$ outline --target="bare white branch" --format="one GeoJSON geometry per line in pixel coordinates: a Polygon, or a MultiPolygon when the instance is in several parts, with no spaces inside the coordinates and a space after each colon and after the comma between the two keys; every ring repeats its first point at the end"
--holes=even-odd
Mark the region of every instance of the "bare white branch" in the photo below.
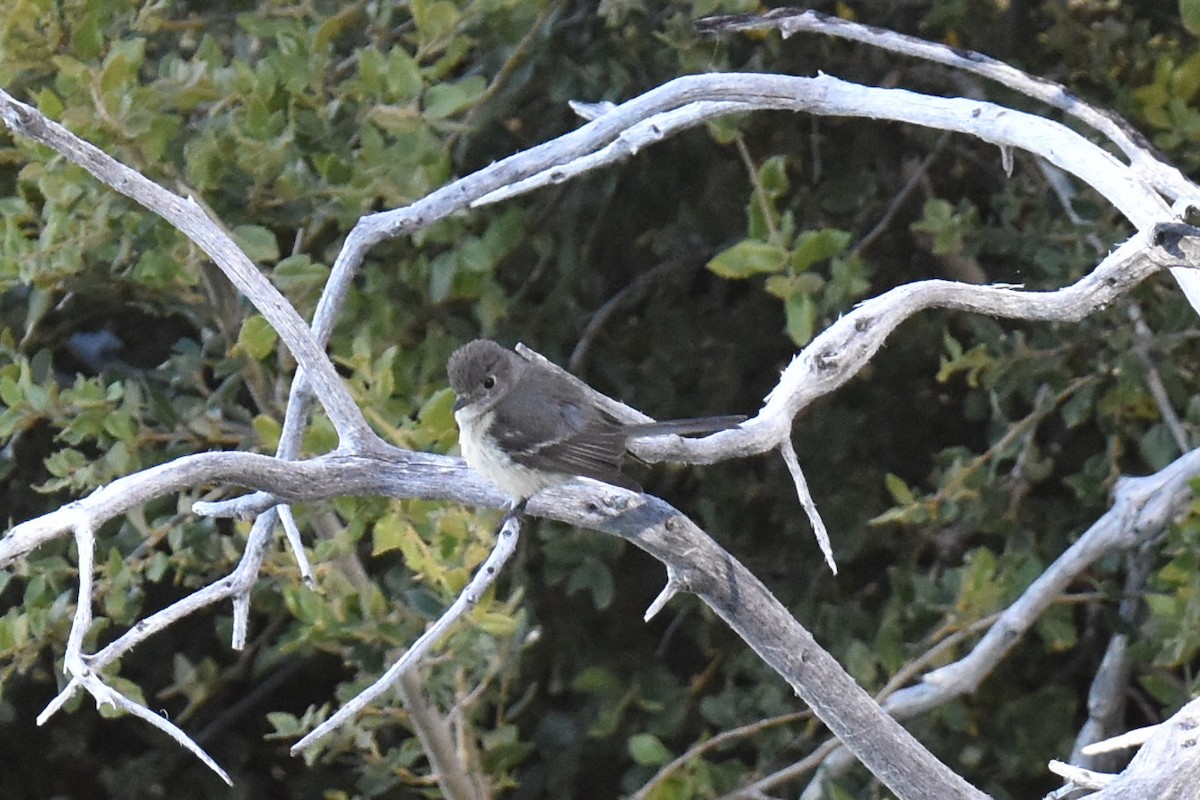
{"type": "MultiPolygon", "coordinates": [[[[1039,617],[1084,570],[1105,554],[1134,547],[1146,537],[1158,534],[1174,519],[1191,496],[1189,481],[1200,473],[1200,451],[1191,451],[1155,475],[1139,478],[1123,478],[1116,487],[1113,507],[1084,533],[1011,604],[967,657],[925,675],[925,683],[935,692],[958,694],[973,690],[1039,617]]],[[[893,698],[899,704],[905,701],[897,694],[893,698]]]]}
{"type": "Polygon", "coordinates": [[[1143,543],[1126,555],[1125,580],[1118,612],[1121,623],[1113,634],[1089,687],[1087,703],[1088,717],[1077,735],[1071,754],[1070,763],[1087,768],[1105,770],[1116,766],[1113,759],[1090,751],[1095,744],[1110,737],[1124,727],[1125,703],[1134,664],[1129,649],[1129,637],[1125,630],[1137,630],[1144,615],[1143,601],[1147,581],[1159,558],[1159,538],[1148,533],[1142,535],[1143,543]]]}
{"type": "Polygon", "coordinates": [[[665,607],[667,603],[681,591],[680,585],[673,573],[673,568],[668,564],[667,571],[667,582],[665,586],[651,603],[644,613],[643,620],[647,623],[652,619],[665,607]]]}
{"type": "Polygon", "coordinates": [[[1173,201],[1180,198],[1196,202],[1198,187],[1177,169],[1157,156],[1141,134],[1116,115],[1089,105],[1063,85],[1030,74],[983,54],[956,48],[806,9],[778,9],[759,16],[714,17],[698,23],[703,30],[730,30],[779,29],[785,38],[800,32],[814,32],[858,42],[899,54],[939,63],[958,71],[979,75],[1069,114],[1095,130],[1117,146],[1139,173],[1145,175],[1149,183],[1173,201]]]}
{"type": "Polygon", "coordinates": [[[837,568],[832,551],[829,535],[810,492],[790,436],[784,438],[780,446],[781,453],[794,482],[799,500],[808,517],[819,547],[833,574],[837,575],[837,568]]]}
{"type": "MultiPolygon", "coordinates": [[[[1005,609],[970,653],[957,661],[926,674],[922,683],[896,692],[885,701],[884,708],[896,718],[905,719],[941,705],[958,696],[974,691],[1073,581],[1100,558],[1112,552],[1130,549],[1163,531],[1191,498],[1190,481],[1200,474],[1200,449],[1185,455],[1154,475],[1137,478],[1122,478],[1116,486],[1113,507],[1086,531],[1011,604],[1005,609]]],[[[832,753],[824,768],[826,774],[838,775],[853,763],[844,749],[832,753]]],[[[813,797],[820,789],[813,784],[804,796],[813,797]]]]}
{"type": "Polygon", "coordinates": [[[107,685],[98,674],[99,664],[94,665],[92,661],[83,651],[84,640],[92,622],[92,593],[95,563],[95,539],[93,527],[85,523],[77,526],[74,531],[78,551],[79,593],[77,605],[67,643],[64,661],[64,671],[71,677],[67,685],[38,716],[37,723],[42,726],[78,689],[84,689],[95,698],[98,707],[109,705],[144,720],[165,733],[196,756],[228,784],[233,785],[230,777],[212,758],[178,727],[107,685]]]}
{"type": "Polygon", "coordinates": [[[1102,773],[1075,766],[1058,760],[1052,760],[1047,764],[1050,771],[1066,779],[1076,787],[1088,789],[1100,789],[1105,787],[1113,780],[1114,776],[1110,774],[1102,773]]]}
{"type": "Polygon", "coordinates": [[[1195,797],[1200,780],[1200,700],[1195,698],[1169,719],[1156,726],[1127,767],[1096,793],[1088,796],[1089,800],[1121,800],[1129,798],[1157,798],[1163,800],[1187,800],[1195,797]]]}
{"type": "Polygon", "coordinates": [[[0,119],[14,132],[46,145],[88,171],[93,177],[142,205],[168,222],[203,250],[272,325],[301,365],[311,373],[322,403],[340,437],[347,441],[371,435],[346,387],[296,311],[244,254],[232,239],[193,200],[173,194],[47,118],[31,106],[21,103],[0,88],[0,119]]]}
{"type": "Polygon", "coordinates": [[[948,308],[1006,318],[1065,322],[1077,321],[1111,304],[1154,270],[1189,262],[1192,243],[1178,245],[1174,235],[1192,229],[1167,226],[1135,234],[1075,284],[1053,291],[1038,292],[991,286],[977,286],[942,280],[931,280],[902,285],[862,303],[816,336],[787,366],[758,414],[734,430],[723,431],[704,438],[659,437],[639,441],[632,448],[637,456],[648,461],[668,460],[689,463],[711,463],[731,457],[754,455],[776,448],[789,436],[795,415],[817,399],[832,392],[857,374],[901,322],[920,311],[932,308],[948,308]],[[1170,240],[1166,250],[1155,246],[1162,234],[1170,240]]]}
{"type": "Polygon", "coordinates": [[[290,506],[282,504],[275,509],[279,516],[279,520],[285,531],[286,539],[296,561],[302,579],[308,588],[315,589],[316,584],[312,569],[305,552],[300,532],[290,506]]]}
{"type": "Polygon", "coordinates": [[[1094,743],[1083,748],[1083,752],[1088,755],[1094,755],[1118,751],[1141,746],[1161,727],[1162,723],[1135,729],[1103,741],[1094,743]]]}
{"type": "Polygon", "coordinates": [[[95,556],[95,545],[94,526],[83,524],[75,528],[74,533],[78,554],[79,587],[77,604],[67,642],[64,660],[64,673],[73,676],[80,676],[89,671],[83,651],[84,640],[92,622],[92,592],[94,580],[95,556]]]}
{"type": "Polygon", "coordinates": [[[423,656],[466,614],[475,607],[515,551],[520,531],[521,515],[511,513],[506,515],[497,533],[493,549],[455,601],[439,619],[431,625],[383,675],[291,747],[292,755],[300,753],[372,704],[379,696],[395,686],[405,673],[419,663],[423,656]]]}
{"type": "MultiPolygon", "coordinates": [[[[564,183],[590,171],[608,166],[636,155],[639,151],[676,133],[709,120],[735,113],[757,110],[753,104],[736,101],[700,101],[656,114],[632,125],[620,134],[614,142],[562,165],[557,165],[524,179],[497,189],[472,202],[472,207],[480,207],[516,197],[537,189],[564,183]]],[[[589,119],[598,119],[601,114],[589,119]]]]}
{"type": "Polygon", "coordinates": [[[414,730],[430,763],[432,774],[437,775],[446,800],[487,800],[492,796],[488,786],[481,780],[481,776],[465,768],[463,754],[454,744],[449,723],[426,697],[420,670],[415,665],[410,669],[402,672],[397,685],[397,690],[410,716],[414,730]]]}
{"type": "MultiPolygon", "coordinates": [[[[251,592],[274,527],[277,504],[359,493],[440,499],[497,508],[505,499],[453,459],[388,448],[370,432],[323,351],[352,279],[369,248],[384,239],[411,234],[455,213],[559,182],[636,154],[651,143],[720,115],[753,110],[780,110],[891,120],[972,135],[997,146],[1008,169],[1014,148],[1024,149],[1096,189],[1139,230],[1078,283],[1049,293],[931,281],[902,286],[862,304],[817,336],[786,368],[756,417],[739,427],[701,439],[646,437],[631,444],[642,459],[707,463],[780,449],[829,565],[834,567],[828,536],[809,494],[789,435],[797,413],[859,372],[900,322],[928,308],[946,308],[1016,319],[1072,322],[1107,306],[1157,269],[1170,268],[1195,306],[1200,309],[1200,279],[1191,268],[1200,252],[1195,229],[1170,224],[1172,209],[1195,205],[1200,192],[1176,170],[1159,162],[1130,130],[1054,85],[983,57],[807,13],[789,13],[767,18],[784,31],[820,30],[984,75],[1067,111],[1104,134],[1129,160],[1128,165],[1061,124],[991,103],[857,85],[825,75],[810,78],[749,74],[684,76],[620,105],[583,108],[590,121],[579,129],[451,183],[410,206],[361,218],[342,247],[310,329],[199,205],[157,186],[0,91],[0,117],[14,132],[43,142],[174,225],[205,251],[275,327],[298,361],[277,458],[237,453],[194,455],[126,477],[57,511],[14,527],[0,542],[0,567],[52,539],[73,534],[80,549],[79,600],[64,659],[71,679],[39,719],[44,719],[80,689],[153,723],[229,779],[181,730],[105,685],[98,672],[144,639],[199,609],[231,598],[235,611],[234,648],[244,645],[251,592]],[[83,652],[92,616],[94,532],[101,524],[154,497],[213,480],[254,489],[260,493],[203,507],[204,513],[260,514],[236,571],[142,621],[93,656],[83,652]],[[341,450],[303,462],[295,459],[314,395],[326,409],[341,438],[341,450]]],[[[668,584],[646,613],[652,615],[681,590],[699,595],[773,667],[885,784],[902,797],[982,797],[882,712],[754,576],[681,514],[656,499],[586,482],[556,488],[530,501],[530,512],[625,537],[667,564],[668,584]]],[[[975,688],[1074,576],[1105,552],[1133,546],[1168,520],[1200,465],[1192,453],[1154,477],[1121,483],[1113,510],[1100,520],[1006,611],[968,656],[890,698],[888,709],[907,716],[975,688]]],[[[515,548],[518,518],[509,514],[490,556],[455,603],[380,679],[294,746],[293,753],[306,748],[386,692],[473,606],[515,548]]],[[[289,543],[306,580],[312,577],[290,511],[279,509],[289,543]]],[[[619,419],[649,419],[611,401],[619,419]]],[[[1172,736],[1190,729],[1188,720],[1163,729],[1172,736]]]]}

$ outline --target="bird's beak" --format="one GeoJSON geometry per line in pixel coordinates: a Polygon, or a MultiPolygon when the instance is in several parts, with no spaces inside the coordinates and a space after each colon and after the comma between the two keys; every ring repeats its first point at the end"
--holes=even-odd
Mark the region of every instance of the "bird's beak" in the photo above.
{"type": "Polygon", "coordinates": [[[455,402],[453,406],[453,412],[457,412],[463,408],[466,404],[466,399],[462,396],[457,396],[455,402]]]}

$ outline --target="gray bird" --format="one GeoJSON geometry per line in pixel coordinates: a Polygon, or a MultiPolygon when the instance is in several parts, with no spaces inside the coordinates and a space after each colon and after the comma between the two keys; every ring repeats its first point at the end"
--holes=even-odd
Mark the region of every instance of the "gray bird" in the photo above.
{"type": "Polygon", "coordinates": [[[515,508],[542,489],[582,476],[638,492],[641,487],[621,472],[620,466],[631,438],[659,435],[706,435],[737,426],[745,417],[723,416],[634,424],[620,422],[594,403],[582,389],[546,367],[530,361],[491,340],[477,339],[462,346],[452,354],[447,365],[450,383],[457,396],[453,411],[460,430],[460,448],[468,466],[493,482],[512,498],[515,508]]]}

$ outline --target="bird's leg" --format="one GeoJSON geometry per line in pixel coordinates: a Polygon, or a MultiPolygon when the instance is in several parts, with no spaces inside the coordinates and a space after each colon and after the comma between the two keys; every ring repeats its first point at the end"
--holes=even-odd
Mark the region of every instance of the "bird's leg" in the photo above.
{"type": "Polygon", "coordinates": [[[496,529],[496,534],[498,537],[505,527],[510,521],[515,522],[518,526],[523,522],[526,515],[525,510],[529,498],[511,501],[496,529]]]}

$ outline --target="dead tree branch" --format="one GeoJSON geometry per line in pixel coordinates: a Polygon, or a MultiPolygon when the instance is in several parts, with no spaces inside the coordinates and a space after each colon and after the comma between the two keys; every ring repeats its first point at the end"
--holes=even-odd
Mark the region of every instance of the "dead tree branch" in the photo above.
{"type": "MultiPolygon", "coordinates": [[[[200,608],[232,598],[243,620],[278,504],[354,494],[431,498],[491,508],[504,502],[497,492],[466,471],[458,459],[401,450],[385,445],[368,429],[322,350],[368,248],[385,239],[412,234],[452,214],[563,181],[626,158],[677,132],[724,114],[769,110],[885,119],[969,134],[998,146],[1006,159],[1014,148],[1025,149],[1091,186],[1131,221],[1138,230],[1079,282],[1046,293],[933,280],[901,286],[860,305],[815,338],[786,368],[757,415],[740,428],[695,441],[663,436],[638,442],[635,452],[644,459],[705,463],[781,450],[805,500],[804,480],[788,439],[796,414],[858,373],[902,321],[927,309],[944,308],[1014,319],[1071,322],[1104,308],[1158,269],[1170,269],[1196,307],[1200,307],[1200,276],[1195,275],[1200,231],[1174,223],[1169,201],[1191,203],[1200,193],[1176,171],[1158,164],[1126,129],[1046,84],[995,62],[967,58],[950,65],[1013,83],[1094,125],[1119,145],[1127,164],[1059,123],[987,102],[858,85],[825,75],[810,78],[754,74],[684,76],[618,106],[593,108],[587,125],[447,185],[408,207],[363,217],[348,235],[310,328],[196,203],[167,192],[0,91],[0,117],[13,132],[43,142],[116,190],[138,201],[196,242],[276,328],[299,363],[277,457],[230,452],[195,455],[125,477],[57,511],[16,526],[0,541],[0,567],[48,541],[71,535],[81,544],[79,602],[65,660],[71,683],[47,711],[51,712],[80,687],[146,718],[145,709],[117,696],[97,672],[154,633],[200,608]],[[96,654],[82,652],[92,617],[91,533],[106,521],[156,497],[211,481],[240,486],[258,493],[202,508],[209,514],[260,515],[241,565],[230,575],[142,621],[96,654]],[[340,449],[316,458],[295,461],[313,396],[321,403],[339,432],[340,449]]],[[[679,512],[658,499],[582,482],[545,492],[530,503],[528,512],[626,538],[665,564],[670,581],[654,610],[678,590],[696,593],[784,678],[849,750],[901,798],[984,796],[929,753],[869,697],[751,573],[679,512]]],[[[968,658],[928,675],[923,685],[894,695],[888,707],[909,714],[974,687],[1071,576],[1102,552],[1136,543],[1127,500],[1119,495],[1116,509],[1094,526],[1105,531],[1072,549],[1002,617],[968,658]]],[[[400,678],[474,600],[506,556],[503,534],[492,559],[461,598],[383,678],[296,745],[301,749],[352,715],[400,678]]],[[[843,26],[833,33],[943,61],[948,49],[843,26]]],[[[1179,495],[1177,474],[1154,478],[1155,513],[1167,514],[1179,495]]],[[[769,25],[809,18],[802,15],[775,15],[769,25]]]]}

